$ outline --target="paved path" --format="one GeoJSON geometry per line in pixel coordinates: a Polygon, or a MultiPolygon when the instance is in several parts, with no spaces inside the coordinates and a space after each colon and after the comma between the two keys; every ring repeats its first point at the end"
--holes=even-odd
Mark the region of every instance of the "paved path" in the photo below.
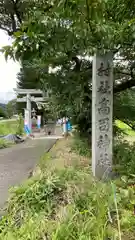
{"type": "Polygon", "coordinates": [[[37,139],[33,140],[29,140],[26,142],[7,149],[0,150],[0,207],[4,207],[3,206],[6,201],[8,197],[8,190],[10,187],[20,183],[25,179],[28,178],[29,174],[35,166],[40,158],[43,154],[43,153],[48,151],[55,142],[57,140],[51,139],[37,139]]]}

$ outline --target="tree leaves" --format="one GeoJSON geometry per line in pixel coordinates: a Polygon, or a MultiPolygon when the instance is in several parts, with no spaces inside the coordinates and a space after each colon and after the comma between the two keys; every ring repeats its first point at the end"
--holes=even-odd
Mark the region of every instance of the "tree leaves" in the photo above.
{"type": "MultiPolygon", "coordinates": [[[[48,88],[52,90],[52,96],[53,108],[58,110],[60,114],[65,113],[68,115],[72,115],[76,123],[83,129],[82,131],[87,132],[91,123],[91,92],[92,64],[90,58],[95,52],[102,54],[109,51],[114,52],[114,91],[117,92],[135,86],[135,80],[134,71],[131,67],[135,57],[135,47],[134,24],[135,4],[127,0],[71,0],[62,1],[54,0],[50,2],[45,0],[39,1],[29,0],[21,0],[21,6],[17,5],[17,9],[20,13],[22,24],[19,23],[19,17],[15,25],[20,29],[14,33],[14,40],[12,46],[4,49],[6,57],[10,56],[15,59],[23,61],[23,68],[19,81],[22,81],[22,86],[28,86],[30,78],[31,85],[37,78],[38,85],[44,89],[48,88]],[[25,61],[27,64],[27,69],[24,65],[25,61]],[[29,68],[30,75],[27,73],[29,68]]],[[[121,97],[116,96],[116,106],[121,101],[130,103],[128,94],[126,99],[121,97]]],[[[3,12],[3,19],[7,12],[3,12]]],[[[14,10],[13,17],[17,16],[14,10]]],[[[116,116],[120,111],[116,111],[116,116]]],[[[122,113],[119,117],[123,118],[122,113]]]]}

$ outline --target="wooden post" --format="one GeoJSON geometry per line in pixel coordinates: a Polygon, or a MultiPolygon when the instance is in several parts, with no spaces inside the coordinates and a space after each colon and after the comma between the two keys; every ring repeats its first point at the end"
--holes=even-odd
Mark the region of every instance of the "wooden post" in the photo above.
{"type": "Polygon", "coordinates": [[[103,56],[99,56],[95,55],[93,59],[93,68],[92,91],[92,167],[93,175],[101,179],[101,178],[105,179],[109,177],[111,173],[112,169],[112,123],[113,101],[113,73],[112,64],[113,54],[109,53],[103,56]]]}

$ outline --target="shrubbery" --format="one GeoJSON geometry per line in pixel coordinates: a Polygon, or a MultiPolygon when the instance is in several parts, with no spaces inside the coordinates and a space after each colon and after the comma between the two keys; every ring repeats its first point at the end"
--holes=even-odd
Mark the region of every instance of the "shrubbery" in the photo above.
{"type": "MultiPolygon", "coordinates": [[[[40,173],[34,176],[19,187],[13,189],[11,197],[8,205],[7,214],[0,222],[0,239],[5,240],[31,240],[65,240],[103,240],[107,239],[119,240],[124,239],[129,240],[133,240],[135,235],[135,219],[134,215],[135,193],[135,188],[132,186],[135,180],[135,176],[130,174],[134,173],[133,157],[130,150],[128,149],[129,145],[121,142],[121,148],[118,147],[117,141],[114,146],[115,158],[116,163],[121,163],[125,169],[125,173],[121,169],[121,174],[127,174],[113,181],[109,181],[106,183],[97,180],[92,177],[91,170],[89,166],[80,165],[78,151],[84,157],[90,159],[87,146],[84,141],[80,141],[79,139],[72,144],[72,150],[69,151],[69,140],[65,142],[63,161],[72,157],[71,153],[78,162],[79,166],[66,166],[62,169],[53,169],[49,164],[59,160],[54,158],[54,153],[52,160],[50,154],[50,157],[42,159],[40,167],[40,173]],[[126,172],[126,157],[123,158],[123,148],[126,148],[132,160],[128,160],[128,165],[130,170],[126,172]],[[72,153],[73,150],[76,152],[72,153]]],[[[134,150],[134,144],[131,149],[134,150]]]]}
{"type": "Polygon", "coordinates": [[[126,175],[130,176],[131,174],[135,174],[135,142],[131,143],[128,142],[128,141],[120,139],[119,139],[115,141],[114,142],[114,156],[113,158],[114,164],[116,167],[115,169],[122,175],[126,175]]]}
{"type": "Polygon", "coordinates": [[[16,134],[21,135],[24,133],[24,121],[22,115],[23,114],[20,114],[18,119],[17,122],[17,127],[16,134]]]}
{"type": "Polygon", "coordinates": [[[2,139],[0,139],[0,149],[6,148],[11,146],[12,145],[14,144],[6,140],[2,139]]]}

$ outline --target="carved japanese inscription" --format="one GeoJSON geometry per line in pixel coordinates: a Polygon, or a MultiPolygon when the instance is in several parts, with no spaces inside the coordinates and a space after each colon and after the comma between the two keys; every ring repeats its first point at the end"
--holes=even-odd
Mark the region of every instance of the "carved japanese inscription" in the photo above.
{"type": "Polygon", "coordinates": [[[100,81],[100,85],[98,89],[98,92],[102,93],[106,93],[110,94],[111,93],[110,88],[108,81],[100,81]]]}
{"type": "Polygon", "coordinates": [[[111,67],[110,69],[110,64],[108,60],[107,64],[104,64],[104,62],[102,62],[101,61],[100,66],[97,71],[98,76],[102,76],[100,77],[105,76],[109,76],[110,75],[110,71],[111,67]]]}
{"type": "Polygon", "coordinates": [[[111,166],[111,162],[110,164],[108,153],[104,152],[106,153],[100,153],[99,160],[98,161],[98,165],[102,167],[104,167],[104,165],[108,166],[106,167],[111,166]]]}
{"type": "Polygon", "coordinates": [[[98,110],[99,114],[108,115],[110,112],[110,103],[108,98],[104,97],[100,100],[102,101],[99,101],[99,105],[98,110]]]}
{"type": "Polygon", "coordinates": [[[104,135],[99,135],[99,138],[97,142],[97,146],[101,149],[102,148],[108,147],[110,143],[110,140],[108,135],[106,134],[104,135]]]}
{"type": "Polygon", "coordinates": [[[108,132],[109,130],[109,118],[107,117],[108,118],[103,118],[98,120],[99,126],[99,131],[102,132],[108,132]]]}

